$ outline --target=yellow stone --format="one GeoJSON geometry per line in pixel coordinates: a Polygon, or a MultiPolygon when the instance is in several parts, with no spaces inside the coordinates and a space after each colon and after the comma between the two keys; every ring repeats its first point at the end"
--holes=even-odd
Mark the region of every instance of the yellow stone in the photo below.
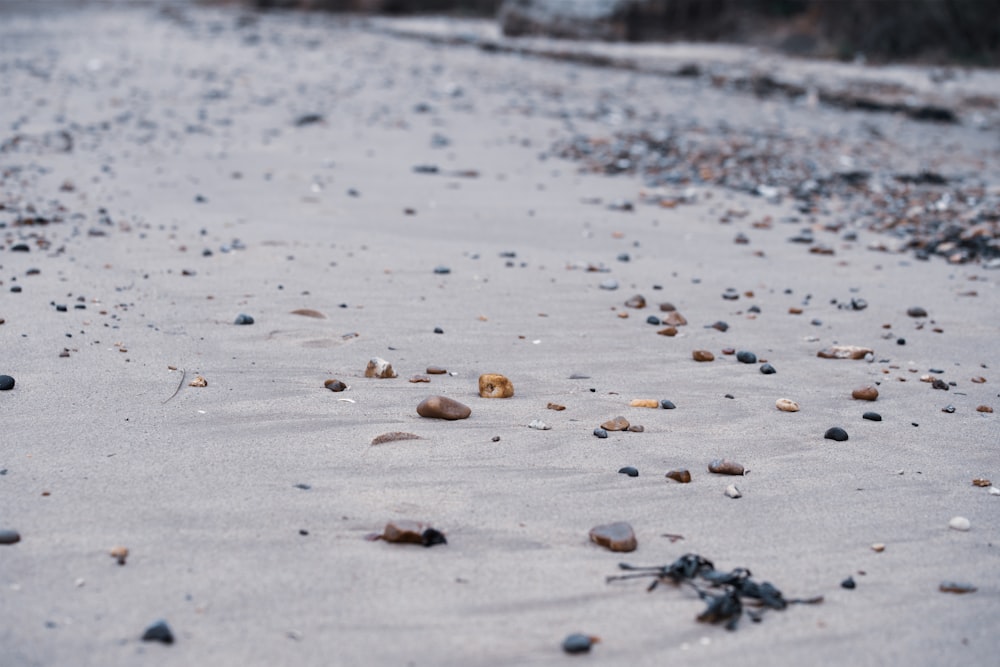
{"type": "Polygon", "coordinates": [[[508,378],[499,374],[484,374],[479,377],[479,393],[481,397],[488,398],[511,398],[514,394],[514,387],[508,378]]]}

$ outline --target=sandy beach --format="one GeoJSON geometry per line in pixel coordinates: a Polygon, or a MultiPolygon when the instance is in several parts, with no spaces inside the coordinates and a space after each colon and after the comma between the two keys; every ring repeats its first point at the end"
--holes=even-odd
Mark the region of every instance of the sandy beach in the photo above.
{"type": "MultiPolygon", "coordinates": [[[[103,5],[39,13],[0,7],[0,371],[17,382],[0,396],[0,530],[16,530],[21,541],[0,547],[0,665],[555,665],[586,660],[603,665],[990,664],[1000,649],[1000,496],[973,479],[999,480],[1000,411],[1000,272],[987,250],[960,263],[907,250],[905,228],[876,232],[858,202],[833,194],[808,211],[785,190],[728,188],[716,179],[651,185],[641,172],[606,176],[562,149],[583,136],[595,148],[639,130],[667,130],[679,141],[781,138],[798,164],[887,175],[935,173],[987,201],[1000,197],[1000,124],[995,110],[977,111],[946,124],[723,89],[707,82],[397,37],[359,19],[177,6],[169,11],[103,5]],[[667,565],[686,553],[700,554],[725,571],[743,566],[791,599],[823,596],[823,602],[768,611],[757,624],[745,613],[736,631],[695,619],[706,607],[690,587],[604,580],[620,563],[667,565]],[[434,548],[365,539],[404,518],[423,521],[448,537],[434,548]],[[617,554],[590,541],[591,528],[617,520],[632,524],[639,548],[617,554]],[[435,394],[470,406],[470,418],[450,422],[417,416],[417,404],[435,394]],[[511,399],[480,398],[476,381],[484,373],[504,374],[515,387],[511,399]],[[573,632],[601,637],[588,656],[566,655],[560,643],[573,632]],[[869,360],[824,359],[816,353],[837,344],[871,348],[869,360]],[[593,435],[594,428],[620,414],[644,431],[593,435]],[[717,457],[740,462],[750,473],[736,478],[707,471],[717,457]],[[366,364],[375,356],[391,363],[398,378],[365,378],[366,364]],[[157,618],[170,624],[172,645],[140,639],[157,618]],[[688,321],[671,336],[663,331],[667,302],[688,321]],[[677,409],[630,408],[632,399],[670,400],[677,409]],[[421,438],[371,445],[372,438],[397,430],[421,438]],[[877,386],[875,402],[852,399],[852,389],[877,386]],[[942,582],[969,583],[975,593],[941,592],[942,582]],[[689,469],[689,485],[664,478],[670,469],[689,469]],[[823,438],[831,426],[847,430],[847,442],[823,438]],[[777,410],[780,397],[799,403],[798,413],[777,410]],[[108,554],[115,546],[129,549],[124,566],[108,554]],[[693,350],[710,350],[714,362],[694,362],[693,350]],[[449,372],[411,383],[433,365],[449,372]],[[969,531],[948,527],[954,517],[968,518],[969,531]],[[756,363],[737,362],[736,351],[754,352],[756,363]],[[349,386],[339,393],[323,387],[332,378],[349,386]]],[[[920,211],[978,210],[967,191],[920,211]]],[[[997,217],[979,223],[996,246],[997,217]]],[[[736,173],[722,158],[711,169],[736,173]]]]}

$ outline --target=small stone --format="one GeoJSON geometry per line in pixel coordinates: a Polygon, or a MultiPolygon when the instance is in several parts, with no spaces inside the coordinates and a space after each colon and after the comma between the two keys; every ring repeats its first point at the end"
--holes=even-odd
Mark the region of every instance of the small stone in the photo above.
{"type": "Polygon", "coordinates": [[[942,408],[942,412],[949,413],[947,414],[952,414],[956,412],[956,407],[950,404],[942,408]]]}
{"type": "Polygon", "coordinates": [[[724,347],[721,351],[723,355],[726,355],[730,356],[736,353],[736,352],[735,348],[729,347],[724,347]]]}
{"type": "Polygon", "coordinates": [[[234,324],[239,325],[250,325],[254,324],[254,318],[249,315],[240,313],[234,320],[234,324]]]}
{"type": "Polygon", "coordinates": [[[599,284],[600,289],[609,290],[617,290],[619,286],[618,280],[612,279],[606,279],[599,284]]]}
{"type": "Polygon", "coordinates": [[[973,486],[984,488],[989,487],[993,484],[989,479],[981,478],[974,478],[972,481],[973,486]]]}
{"type": "Polygon", "coordinates": [[[644,428],[642,425],[634,424],[630,424],[626,430],[629,432],[639,433],[644,432],[644,428]]]}
{"type": "Polygon", "coordinates": [[[290,312],[291,314],[318,319],[327,319],[326,315],[319,311],[312,309],[303,308],[301,309],[297,309],[290,312]]]}
{"type": "Polygon", "coordinates": [[[373,445],[377,445],[397,441],[421,439],[421,437],[412,433],[395,431],[397,432],[388,432],[375,437],[370,444],[373,445]]]}
{"type": "Polygon", "coordinates": [[[798,403],[788,398],[778,398],[775,404],[778,410],[788,412],[797,412],[801,409],[798,403]]]}
{"type": "Polygon", "coordinates": [[[171,644],[175,641],[171,630],[165,620],[158,620],[146,628],[142,637],[142,641],[158,641],[165,644],[171,644]]]}
{"type": "Polygon", "coordinates": [[[647,317],[646,323],[652,325],[657,326],[661,325],[661,320],[657,316],[651,315],[647,317]]]}
{"type": "Polygon", "coordinates": [[[979,405],[976,409],[977,412],[984,413],[993,413],[994,411],[992,407],[987,405],[979,405]]]}
{"type": "Polygon", "coordinates": [[[765,363],[761,365],[760,370],[761,373],[766,375],[775,374],[777,370],[769,363],[765,363]]]}
{"type": "Polygon", "coordinates": [[[604,439],[608,437],[608,431],[600,427],[594,429],[593,434],[595,436],[598,438],[604,439]]]}
{"type": "Polygon", "coordinates": [[[978,384],[982,384],[987,382],[986,378],[982,376],[975,376],[970,379],[971,382],[974,383],[978,384]]]}
{"type": "Polygon", "coordinates": [[[369,360],[365,370],[365,377],[370,378],[377,378],[388,379],[397,377],[396,373],[389,362],[379,357],[374,357],[369,360]]]}
{"type": "Polygon", "coordinates": [[[391,543],[418,544],[428,547],[440,544],[447,544],[445,537],[441,532],[417,521],[403,519],[403,520],[388,521],[381,535],[376,535],[374,539],[381,539],[391,543]]]}
{"type": "Polygon", "coordinates": [[[658,329],[657,334],[670,337],[676,336],[678,332],[677,327],[669,326],[659,330],[658,329]]]}
{"type": "Polygon", "coordinates": [[[709,463],[708,470],[713,473],[718,474],[741,476],[746,473],[744,466],[736,462],[725,459],[715,459],[709,463]]]}
{"type": "Polygon", "coordinates": [[[690,483],[692,478],[688,469],[675,469],[667,472],[665,476],[667,478],[683,484],[690,483]]]}
{"type": "Polygon", "coordinates": [[[607,421],[601,424],[601,428],[607,431],[624,431],[629,428],[630,424],[623,416],[618,416],[613,419],[607,421]]]}
{"type": "Polygon", "coordinates": [[[1000,488],[994,487],[990,487],[989,494],[995,496],[1000,496],[1000,488]]]}
{"type": "Polygon", "coordinates": [[[948,383],[940,379],[934,378],[931,381],[932,388],[938,390],[949,391],[950,387],[948,383]]]}
{"type": "Polygon", "coordinates": [[[733,499],[737,499],[742,497],[742,495],[738,488],[732,484],[726,487],[725,491],[725,495],[733,499]]]}
{"type": "Polygon", "coordinates": [[[725,290],[722,295],[722,298],[726,300],[738,300],[740,296],[739,291],[734,288],[730,287],[725,290]]]}
{"type": "Polygon", "coordinates": [[[551,402],[547,403],[547,409],[558,411],[563,411],[567,408],[563,405],[551,402]]]}
{"type": "Polygon", "coordinates": [[[877,553],[881,553],[885,551],[886,545],[883,543],[875,543],[871,545],[871,549],[877,553]]]}
{"type": "Polygon", "coordinates": [[[836,345],[822,350],[817,353],[817,357],[833,359],[851,359],[858,360],[863,359],[869,354],[873,354],[873,349],[859,346],[845,345],[836,345]]]}
{"type": "Polygon", "coordinates": [[[468,418],[471,414],[471,409],[467,406],[453,399],[443,396],[431,396],[422,401],[417,407],[417,413],[421,416],[427,418],[450,420],[459,420],[468,418]]]}
{"type": "Polygon", "coordinates": [[[443,334],[444,332],[444,330],[440,327],[435,327],[433,331],[433,333],[438,334],[443,334]]]}
{"type": "Polygon", "coordinates": [[[329,379],[324,382],[324,387],[328,389],[333,392],[340,392],[344,391],[349,387],[344,383],[336,379],[329,379]]]}
{"type": "Polygon", "coordinates": [[[724,321],[717,321],[709,327],[717,330],[721,332],[726,332],[730,326],[724,321]]]}
{"type": "Polygon", "coordinates": [[[715,357],[713,353],[707,350],[700,349],[692,351],[692,356],[695,361],[700,362],[709,362],[713,361],[715,357]]]}
{"type": "Polygon", "coordinates": [[[626,475],[630,477],[636,477],[640,474],[637,468],[630,466],[626,466],[619,469],[618,473],[626,475]]]}
{"type": "Polygon", "coordinates": [[[667,315],[661,318],[661,324],[675,327],[687,325],[687,319],[677,311],[669,311],[667,315]]]}
{"type": "Polygon", "coordinates": [[[883,420],[880,414],[876,412],[872,412],[868,411],[870,412],[866,412],[861,416],[866,420],[879,422],[883,420]]]}
{"type": "Polygon", "coordinates": [[[115,546],[109,551],[109,555],[116,560],[120,566],[124,566],[126,564],[126,560],[129,554],[129,548],[122,546],[115,546]]]}
{"type": "Polygon", "coordinates": [[[531,421],[528,425],[529,428],[537,430],[551,430],[551,426],[539,420],[536,419],[531,421]]]}
{"type": "Polygon", "coordinates": [[[907,309],[907,315],[914,318],[926,318],[928,315],[927,311],[922,307],[914,306],[907,309]]]}
{"type": "Polygon", "coordinates": [[[434,273],[440,275],[446,275],[451,273],[451,269],[446,266],[440,265],[434,268],[434,273]]]}
{"type": "Polygon", "coordinates": [[[626,301],[624,305],[631,308],[640,309],[645,308],[647,304],[645,299],[642,295],[638,294],[632,297],[626,301]]]}
{"type": "Polygon", "coordinates": [[[512,384],[509,379],[502,375],[498,374],[484,374],[479,377],[478,383],[479,387],[479,395],[484,398],[508,398],[514,396],[514,389],[512,384]]]}
{"type": "Polygon", "coordinates": [[[202,376],[198,375],[187,384],[192,387],[204,388],[208,386],[207,380],[202,376]]]}
{"type": "Polygon", "coordinates": [[[630,401],[630,407],[651,408],[658,408],[660,405],[659,401],[655,399],[634,399],[630,401]]]}
{"type": "Polygon", "coordinates": [[[845,589],[852,590],[856,588],[856,583],[852,577],[848,577],[840,583],[841,587],[845,589]]]}
{"type": "Polygon", "coordinates": [[[754,353],[749,351],[744,350],[737,352],[736,357],[739,362],[747,364],[753,364],[757,363],[757,358],[754,353]]]}
{"type": "Polygon", "coordinates": [[[667,409],[669,410],[676,409],[676,405],[671,401],[663,398],[660,402],[660,407],[663,409],[667,409]]]}
{"type": "Polygon", "coordinates": [[[956,516],[949,521],[949,528],[959,531],[969,531],[971,527],[971,522],[966,517],[956,516]]]}
{"type": "Polygon", "coordinates": [[[970,583],[948,581],[944,581],[939,586],[939,591],[948,593],[963,594],[973,593],[978,590],[976,586],[970,583]]]}
{"type": "Polygon", "coordinates": [[[848,440],[848,434],[842,427],[832,427],[825,432],[824,437],[825,439],[829,439],[840,442],[848,440]]]}
{"type": "Polygon", "coordinates": [[[874,401],[878,398],[879,394],[877,388],[871,385],[868,385],[856,388],[852,392],[852,398],[857,400],[874,401]]]}
{"type": "Polygon", "coordinates": [[[429,383],[431,380],[429,376],[423,375],[414,375],[409,378],[409,383],[429,383]]]}
{"type": "Polygon", "coordinates": [[[425,371],[429,375],[442,375],[447,373],[447,370],[445,368],[438,366],[428,366],[425,371]]]}
{"type": "Polygon", "coordinates": [[[633,529],[628,522],[616,522],[610,524],[600,525],[591,529],[589,535],[591,541],[614,552],[631,552],[637,548],[637,541],[633,529]]]}
{"type": "Polygon", "coordinates": [[[19,542],[21,538],[19,533],[17,531],[9,529],[0,529],[0,545],[11,545],[19,542]]]}
{"type": "Polygon", "coordinates": [[[669,302],[663,302],[659,304],[659,308],[661,312],[675,312],[676,308],[674,304],[669,302]]]}
{"type": "Polygon", "coordinates": [[[575,633],[567,636],[562,643],[562,648],[564,652],[571,654],[588,653],[591,649],[592,645],[600,641],[599,637],[585,635],[583,634],[575,633]]]}
{"type": "Polygon", "coordinates": [[[7,391],[13,389],[15,385],[15,380],[12,376],[6,375],[0,375],[0,391],[7,391]]]}

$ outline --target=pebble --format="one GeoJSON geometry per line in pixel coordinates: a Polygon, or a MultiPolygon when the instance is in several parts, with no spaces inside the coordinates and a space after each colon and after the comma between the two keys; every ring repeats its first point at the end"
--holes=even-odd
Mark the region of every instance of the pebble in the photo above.
{"type": "Polygon", "coordinates": [[[5,391],[13,389],[15,385],[15,380],[12,376],[6,375],[0,375],[0,391],[5,391]]]}
{"type": "Polygon", "coordinates": [[[707,350],[700,349],[692,351],[692,356],[695,361],[702,362],[709,362],[713,361],[715,357],[713,353],[707,350]]]}
{"type": "Polygon", "coordinates": [[[434,273],[441,275],[446,275],[451,273],[451,269],[446,266],[440,265],[434,268],[434,273]]]}
{"type": "Polygon", "coordinates": [[[593,435],[599,438],[603,439],[608,437],[608,431],[600,427],[594,429],[593,435]]]}
{"type": "Polygon", "coordinates": [[[671,401],[663,398],[660,402],[660,407],[663,409],[676,409],[676,405],[671,401]]]}
{"type": "Polygon", "coordinates": [[[388,432],[375,437],[370,444],[373,445],[377,445],[397,441],[411,440],[423,438],[413,433],[395,431],[397,432],[388,432]]]}
{"type": "Polygon", "coordinates": [[[914,318],[925,318],[929,315],[924,307],[914,306],[907,309],[907,315],[914,318]]]}
{"type": "Polygon", "coordinates": [[[626,431],[630,432],[639,433],[644,432],[644,428],[642,425],[634,424],[630,424],[626,431]]]}
{"type": "Polygon", "coordinates": [[[398,377],[396,373],[389,362],[379,357],[374,357],[369,360],[365,370],[365,377],[370,378],[381,378],[385,379],[398,377]]]}
{"type": "Polygon", "coordinates": [[[290,315],[291,314],[318,319],[327,319],[326,315],[321,312],[317,310],[311,309],[303,308],[290,311],[290,315]]]}
{"type": "Polygon", "coordinates": [[[454,420],[467,419],[471,414],[471,409],[467,406],[453,399],[443,396],[432,396],[423,400],[417,407],[417,412],[421,417],[449,420],[454,420]]]}
{"type": "Polygon", "coordinates": [[[239,325],[250,325],[254,324],[254,318],[249,315],[241,313],[234,319],[234,324],[239,325]]]}
{"type": "Polygon", "coordinates": [[[619,286],[618,280],[612,279],[606,279],[599,284],[599,288],[606,290],[617,290],[619,286]]]}
{"type": "Polygon", "coordinates": [[[660,402],[655,399],[634,399],[630,401],[630,407],[651,408],[660,408],[660,402]]]}
{"type": "Polygon", "coordinates": [[[993,413],[994,411],[992,407],[987,405],[979,405],[976,409],[977,412],[984,413],[993,413]]]}
{"type": "Polygon", "coordinates": [[[995,487],[991,487],[989,491],[990,495],[992,495],[996,496],[1000,495],[1000,488],[995,487]]]}
{"type": "Polygon", "coordinates": [[[528,427],[537,430],[551,430],[551,426],[541,421],[541,420],[536,419],[531,421],[528,425],[528,427]]]}
{"type": "Polygon", "coordinates": [[[824,437],[825,439],[829,439],[840,442],[848,440],[848,434],[842,427],[832,427],[825,432],[824,437]]]}
{"type": "Polygon", "coordinates": [[[788,412],[798,412],[800,408],[799,404],[791,399],[783,398],[777,399],[775,404],[778,410],[788,412]]]}
{"type": "Polygon", "coordinates": [[[563,405],[551,402],[547,403],[547,409],[558,411],[563,411],[567,408],[563,405]]]}
{"type": "Polygon", "coordinates": [[[841,587],[847,589],[852,590],[856,588],[856,583],[852,577],[848,577],[840,583],[841,587]]]}
{"type": "Polygon", "coordinates": [[[601,424],[601,428],[607,431],[624,431],[629,428],[630,424],[623,416],[618,416],[601,424]]]}
{"type": "Polygon", "coordinates": [[[324,387],[328,389],[333,392],[340,392],[344,391],[349,387],[344,383],[336,379],[329,379],[324,382],[324,387]]]}
{"type": "Polygon", "coordinates": [[[652,325],[657,326],[661,325],[661,319],[654,315],[651,315],[647,317],[646,323],[652,325]]]}
{"type": "Polygon", "coordinates": [[[881,553],[885,551],[886,547],[885,543],[873,543],[870,548],[877,553],[881,553]]]}
{"type": "Polygon", "coordinates": [[[667,315],[661,318],[661,324],[667,325],[675,327],[679,326],[683,326],[687,324],[686,318],[677,311],[669,311],[667,315]]]}
{"type": "Polygon", "coordinates": [[[976,592],[978,590],[976,586],[970,583],[949,581],[944,581],[939,586],[939,591],[958,594],[964,594],[976,592]]]}
{"type": "Polygon", "coordinates": [[[431,380],[429,376],[423,375],[414,375],[409,378],[409,383],[429,383],[431,380]]]}
{"type": "Polygon", "coordinates": [[[761,373],[766,375],[775,374],[777,370],[769,363],[765,363],[761,365],[760,370],[761,373]]]}
{"type": "Polygon", "coordinates": [[[736,353],[736,357],[739,362],[747,364],[753,364],[757,363],[757,359],[756,355],[752,352],[743,350],[736,353]]]}
{"type": "Polygon", "coordinates": [[[15,544],[20,541],[21,537],[17,531],[9,529],[0,529],[0,544],[5,545],[15,544]]]}
{"type": "Polygon", "coordinates": [[[640,474],[637,468],[630,466],[626,466],[619,469],[618,473],[626,475],[630,477],[636,477],[640,474]]]}
{"type": "Polygon", "coordinates": [[[444,332],[444,330],[440,327],[435,327],[433,331],[433,333],[438,334],[443,334],[444,332]]]}
{"type": "Polygon", "coordinates": [[[948,524],[950,528],[959,531],[969,531],[971,527],[971,523],[969,519],[960,516],[956,516],[951,519],[948,524]]]}
{"type": "Polygon", "coordinates": [[[127,558],[129,554],[129,548],[122,546],[115,546],[109,551],[109,555],[117,561],[120,566],[125,566],[127,558]]]}
{"type": "Polygon", "coordinates": [[[647,304],[646,300],[641,294],[637,294],[632,297],[626,301],[624,305],[631,308],[640,309],[645,308],[647,304]]]}
{"type": "Polygon", "coordinates": [[[877,388],[871,385],[868,385],[856,388],[852,392],[852,398],[857,400],[874,401],[878,398],[879,394],[877,388]]]}
{"type": "Polygon", "coordinates": [[[721,332],[726,332],[730,326],[724,321],[717,321],[709,327],[717,330],[721,332]]]}
{"type": "Polygon", "coordinates": [[[511,398],[514,394],[514,389],[510,380],[502,374],[481,374],[478,381],[479,395],[484,398],[511,398]]]}
{"type": "Polygon", "coordinates": [[[721,351],[723,355],[732,355],[736,353],[736,352],[735,348],[730,347],[726,347],[721,350],[721,351]]]}
{"type": "Polygon", "coordinates": [[[738,488],[732,484],[726,487],[725,491],[725,495],[733,499],[737,499],[742,497],[742,495],[738,488]]]}
{"type": "Polygon", "coordinates": [[[743,466],[736,462],[725,459],[715,459],[709,463],[708,470],[713,473],[720,474],[741,476],[747,474],[743,466]]]}
{"type": "Polygon", "coordinates": [[[859,346],[845,345],[836,345],[831,347],[820,350],[817,354],[817,357],[833,359],[851,359],[858,360],[863,359],[869,354],[873,354],[873,349],[859,346]]]}
{"type": "Polygon", "coordinates": [[[570,654],[586,653],[590,651],[593,644],[600,641],[599,637],[585,635],[578,633],[568,635],[563,641],[562,646],[563,651],[570,654]]]}
{"type": "Polygon", "coordinates": [[[172,644],[175,640],[172,632],[165,620],[158,620],[146,628],[142,637],[142,641],[158,641],[167,644],[172,644]]]}
{"type": "Polygon", "coordinates": [[[866,412],[861,416],[866,420],[879,422],[883,420],[880,414],[876,412],[866,412]]]}
{"type": "Polygon", "coordinates": [[[192,387],[203,388],[208,386],[207,380],[202,376],[198,375],[187,384],[192,387]]]}
{"type": "Polygon", "coordinates": [[[688,469],[675,469],[667,472],[665,476],[667,478],[683,484],[690,483],[692,478],[688,469]]]}
{"type": "Polygon", "coordinates": [[[591,541],[614,552],[631,552],[637,548],[637,541],[632,526],[626,522],[615,522],[613,523],[596,526],[590,530],[589,535],[591,541]]]}
{"type": "Polygon", "coordinates": [[[658,305],[661,312],[676,312],[676,307],[673,303],[667,302],[663,302],[658,305]]]}
{"type": "Polygon", "coordinates": [[[942,412],[946,413],[951,414],[955,413],[956,409],[953,405],[950,404],[942,408],[942,412]]]}
{"type": "Polygon", "coordinates": [[[669,326],[662,329],[657,332],[657,334],[672,337],[677,335],[678,331],[675,326],[669,326]]]}
{"type": "Polygon", "coordinates": [[[445,368],[438,366],[428,366],[425,371],[428,375],[442,375],[447,373],[447,370],[445,368]]]}
{"type": "Polygon", "coordinates": [[[972,481],[972,485],[977,487],[984,488],[992,486],[991,480],[984,478],[974,478],[972,481]]]}
{"type": "Polygon", "coordinates": [[[382,534],[374,537],[392,543],[419,544],[428,547],[438,544],[448,544],[443,534],[419,521],[403,519],[387,522],[382,534]]]}

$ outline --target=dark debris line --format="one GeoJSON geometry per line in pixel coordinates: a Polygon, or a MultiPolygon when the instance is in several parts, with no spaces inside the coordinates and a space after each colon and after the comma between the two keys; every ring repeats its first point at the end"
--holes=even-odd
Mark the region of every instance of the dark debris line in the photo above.
{"type": "Polygon", "coordinates": [[[751,605],[757,608],[747,610],[747,615],[755,622],[759,622],[767,609],[782,610],[793,604],[817,604],[823,601],[823,596],[801,599],[786,600],[781,592],[769,582],[760,583],[752,579],[749,569],[737,568],[728,572],[717,571],[712,562],[696,554],[685,554],[669,565],[661,566],[635,566],[620,562],[619,568],[631,574],[609,576],[605,581],[610,582],[650,577],[655,578],[646,590],[651,592],[661,583],[670,583],[676,586],[686,585],[691,587],[708,606],[697,617],[697,621],[711,624],[724,623],[727,630],[735,630],[743,613],[744,606],[751,605]]]}

